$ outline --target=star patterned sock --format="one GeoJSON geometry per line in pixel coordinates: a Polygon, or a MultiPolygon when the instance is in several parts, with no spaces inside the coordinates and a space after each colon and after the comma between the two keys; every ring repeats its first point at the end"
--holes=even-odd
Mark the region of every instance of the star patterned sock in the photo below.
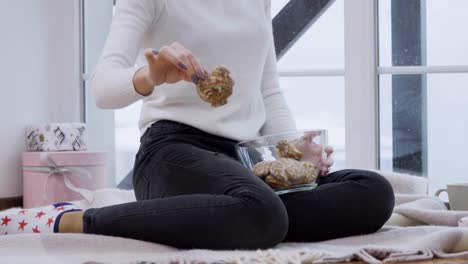
{"type": "Polygon", "coordinates": [[[0,213],[0,235],[31,233],[57,233],[60,220],[63,214],[68,212],[83,211],[69,202],[63,202],[44,207],[27,209],[11,209],[0,213]]]}

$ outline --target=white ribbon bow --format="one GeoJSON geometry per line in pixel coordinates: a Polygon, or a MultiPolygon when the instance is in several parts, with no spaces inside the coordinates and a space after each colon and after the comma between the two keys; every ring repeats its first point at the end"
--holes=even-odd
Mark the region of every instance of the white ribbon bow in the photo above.
{"type": "Polygon", "coordinates": [[[86,201],[90,203],[94,200],[94,196],[92,191],[84,188],[80,188],[76,186],[71,182],[70,177],[78,177],[81,181],[93,178],[87,169],[81,167],[69,166],[58,166],[56,162],[50,157],[49,153],[44,152],[40,154],[40,159],[41,163],[47,167],[24,167],[23,169],[28,171],[35,172],[48,173],[48,175],[44,187],[43,197],[48,203],[50,200],[47,194],[47,187],[50,176],[63,176],[65,185],[67,188],[81,195],[86,201]]]}

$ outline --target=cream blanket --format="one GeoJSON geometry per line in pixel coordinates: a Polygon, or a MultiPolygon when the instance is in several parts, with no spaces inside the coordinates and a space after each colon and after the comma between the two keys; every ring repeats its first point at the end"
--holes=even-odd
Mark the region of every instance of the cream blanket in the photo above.
{"type": "MultiPolygon", "coordinates": [[[[392,184],[397,194],[397,204],[392,217],[384,228],[375,234],[351,237],[315,243],[283,243],[270,250],[242,251],[180,250],[162,245],[128,239],[93,235],[71,234],[16,235],[0,236],[0,263],[165,263],[329,263],[362,260],[368,263],[389,263],[431,259],[435,257],[446,258],[455,257],[468,259],[468,228],[456,227],[458,223],[463,217],[468,216],[468,212],[447,210],[443,202],[436,198],[426,196],[427,184],[425,179],[398,174],[382,173],[392,184]]],[[[89,204],[83,201],[78,202],[83,208],[98,207],[132,201],[135,199],[132,192],[113,189],[96,191],[93,203],[89,204]]]]}

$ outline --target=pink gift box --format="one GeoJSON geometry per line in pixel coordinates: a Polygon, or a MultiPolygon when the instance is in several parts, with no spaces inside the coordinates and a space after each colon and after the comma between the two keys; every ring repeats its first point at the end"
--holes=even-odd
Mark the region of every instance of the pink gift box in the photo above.
{"type": "Polygon", "coordinates": [[[38,207],[58,202],[80,200],[93,200],[92,191],[102,188],[105,188],[108,182],[107,175],[107,158],[105,152],[71,151],[65,152],[26,152],[22,154],[23,174],[23,205],[25,208],[38,207]]]}

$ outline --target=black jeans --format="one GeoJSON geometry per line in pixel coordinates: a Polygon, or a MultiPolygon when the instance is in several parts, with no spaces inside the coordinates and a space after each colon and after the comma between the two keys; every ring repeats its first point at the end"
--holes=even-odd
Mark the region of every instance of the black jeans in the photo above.
{"type": "Polygon", "coordinates": [[[279,196],[259,178],[255,176],[236,159],[235,148],[236,141],[212,135],[186,125],[169,121],[159,121],[146,131],[142,138],[134,169],[134,186],[137,202],[87,210],[84,215],[84,233],[90,233],[117,236],[161,243],[181,248],[238,249],[251,249],[272,247],[283,241],[318,241],[347,236],[370,233],[379,230],[390,216],[394,205],[393,191],[388,181],[378,174],[369,171],[345,170],[332,173],[319,179],[319,185],[315,190],[286,194],[279,196]]]}

